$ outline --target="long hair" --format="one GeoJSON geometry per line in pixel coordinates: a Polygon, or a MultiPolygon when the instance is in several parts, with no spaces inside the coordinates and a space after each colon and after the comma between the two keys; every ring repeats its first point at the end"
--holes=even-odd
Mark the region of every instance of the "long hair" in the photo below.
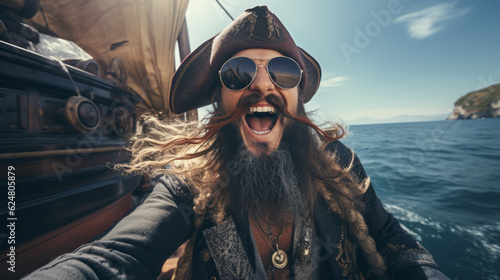
{"type": "MultiPolygon", "coordinates": [[[[214,91],[214,110],[204,122],[183,123],[178,121],[169,123],[162,122],[156,116],[146,116],[144,122],[147,126],[147,135],[139,135],[129,149],[133,154],[129,165],[117,165],[116,168],[129,172],[157,175],[166,173],[178,175],[189,186],[194,198],[195,228],[183,254],[179,259],[174,279],[191,279],[191,261],[195,241],[203,220],[209,212],[217,222],[222,221],[231,202],[230,168],[228,164],[231,156],[235,154],[235,146],[226,144],[232,142],[238,137],[237,133],[228,133],[232,123],[240,120],[242,116],[248,112],[248,108],[263,99],[259,94],[250,94],[241,98],[234,110],[230,112],[224,112],[220,105],[220,83],[214,91]]],[[[285,100],[282,96],[271,95],[266,97],[266,101],[277,108],[281,115],[298,124],[293,127],[300,130],[300,137],[290,137],[296,146],[301,147],[295,155],[296,168],[301,170],[301,183],[308,185],[307,200],[311,209],[315,199],[319,193],[328,203],[331,210],[338,214],[349,226],[350,232],[356,237],[372,271],[382,279],[386,269],[384,261],[378,252],[374,241],[368,234],[368,228],[361,213],[364,204],[354,198],[365,192],[369,184],[368,178],[360,182],[350,171],[351,166],[342,170],[334,154],[326,153],[324,149],[328,143],[342,138],[346,132],[342,126],[337,124],[327,133],[312,122],[305,111],[303,103],[299,101],[296,116],[287,111],[285,100]]]]}

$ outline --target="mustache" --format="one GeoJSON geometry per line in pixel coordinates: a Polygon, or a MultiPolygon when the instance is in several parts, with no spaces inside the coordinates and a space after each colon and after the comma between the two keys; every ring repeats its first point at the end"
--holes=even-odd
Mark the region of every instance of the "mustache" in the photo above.
{"type": "Polygon", "coordinates": [[[263,96],[260,94],[253,92],[241,98],[237,105],[237,107],[243,107],[244,109],[248,109],[255,104],[256,104],[262,101],[265,101],[276,108],[282,114],[289,114],[286,108],[286,102],[284,98],[273,93],[265,96],[263,96]]]}
{"type": "Polygon", "coordinates": [[[264,100],[276,108],[278,112],[278,117],[280,113],[286,116],[291,116],[288,112],[286,108],[286,103],[284,98],[275,94],[271,94],[264,96],[258,93],[252,92],[245,96],[241,97],[237,104],[236,108],[229,112],[224,112],[224,110],[218,111],[220,112],[215,112],[213,116],[210,121],[217,129],[224,127],[229,124],[240,119],[244,115],[248,113],[250,107],[264,100]]]}
{"type": "Polygon", "coordinates": [[[264,96],[260,93],[252,92],[247,95],[240,98],[235,109],[225,114],[216,114],[212,120],[217,128],[219,129],[235,121],[239,120],[242,116],[246,114],[251,106],[264,100],[274,107],[278,111],[278,116],[282,115],[287,118],[309,126],[322,138],[328,142],[336,141],[345,135],[345,130],[341,129],[339,133],[335,132],[335,134],[331,135],[323,130],[313,123],[311,121],[307,116],[298,116],[300,115],[293,116],[288,110],[286,100],[283,93],[279,92],[277,94],[271,93],[264,96]]]}

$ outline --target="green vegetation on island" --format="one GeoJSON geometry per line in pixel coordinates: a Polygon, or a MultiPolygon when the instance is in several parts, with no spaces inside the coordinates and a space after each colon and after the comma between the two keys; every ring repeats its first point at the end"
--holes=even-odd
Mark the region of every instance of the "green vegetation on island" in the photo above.
{"type": "Polygon", "coordinates": [[[487,118],[500,117],[500,84],[496,84],[479,90],[468,93],[456,101],[454,111],[448,119],[466,119],[487,118]]]}

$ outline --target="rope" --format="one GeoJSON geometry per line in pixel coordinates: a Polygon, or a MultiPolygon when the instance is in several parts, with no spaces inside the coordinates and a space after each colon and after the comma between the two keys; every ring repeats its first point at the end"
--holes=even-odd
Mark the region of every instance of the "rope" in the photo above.
{"type": "Polygon", "coordinates": [[[77,96],[81,96],[80,92],[73,79],[69,71],[66,66],[60,59],[56,58],[53,57],[54,60],[58,61],[58,62],[63,70],[68,76],[74,88],[77,95],[77,96]]]}
{"type": "Polygon", "coordinates": [[[46,27],[49,33],[53,33],[52,32],[49,27],[49,25],[46,18],[43,8],[40,2],[40,0],[38,0],[38,5],[43,17],[44,21],[46,25],[46,27]]]}
{"type": "Polygon", "coordinates": [[[229,17],[233,22],[234,20],[234,19],[229,13],[218,0],[216,0],[216,1],[224,11],[229,17]]]}

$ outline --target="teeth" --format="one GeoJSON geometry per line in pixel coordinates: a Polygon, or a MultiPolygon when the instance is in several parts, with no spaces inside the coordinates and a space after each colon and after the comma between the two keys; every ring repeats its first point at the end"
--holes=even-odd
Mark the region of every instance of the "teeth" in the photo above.
{"type": "Polygon", "coordinates": [[[249,113],[262,112],[275,113],[275,108],[271,106],[260,106],[258,107],[250,107],[249,111],[251,112],[249,113]]]}
{"type": "Polygon", "coordinates": [[[251,129],[254,133],[262,135],[265,134],[269,133],[271,130],[262,131],[258,131],[251,129]]]}

